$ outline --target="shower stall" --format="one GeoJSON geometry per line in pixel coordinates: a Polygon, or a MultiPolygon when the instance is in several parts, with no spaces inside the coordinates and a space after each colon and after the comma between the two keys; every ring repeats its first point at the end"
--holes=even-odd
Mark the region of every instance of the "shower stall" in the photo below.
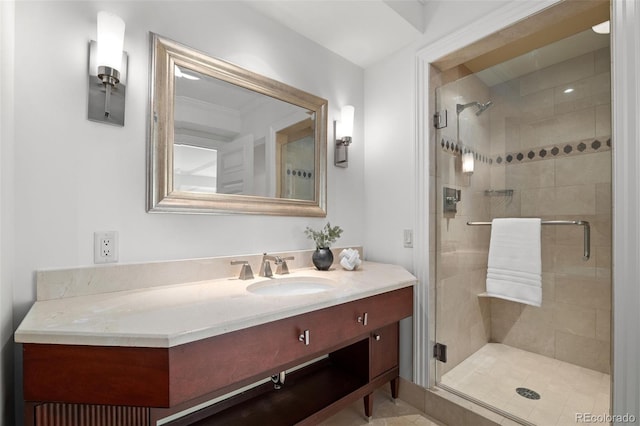
{"type": "Polygon", "coordinates": [[[586,31],[436,88],[436,110],[448,118],[436,124],[436,217],[435,336],[436,346],[435,377],[436,385],[524,424],[551,425],[575,424],[583,416],[604,416],[610,411],[611,271],[611,105],[609,38],[586,31]],[[503,217],[535,217],[549,223],[570,224],[574,226],[542,226],[542,305],[538,307],[486,296],[486,278],[492,219],[503,217]]]}

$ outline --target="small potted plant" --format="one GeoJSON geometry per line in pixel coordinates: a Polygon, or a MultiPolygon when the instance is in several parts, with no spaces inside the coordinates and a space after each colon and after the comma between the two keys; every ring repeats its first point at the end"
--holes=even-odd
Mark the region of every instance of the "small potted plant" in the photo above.
{"type": "Polygon", "coordinates": [[[312,260],[315,266],[319,270],[328,270],[331,266],[333,262],[333,255],[330,249],[330,247],[340,236],[343,231],[339,226],[331,227],[329,221],[323,228],[317,231],[309,227],[306,228],[305,233],[309,239],[313,240],[316,246],[316,249],[312,256],[312,260]]]}

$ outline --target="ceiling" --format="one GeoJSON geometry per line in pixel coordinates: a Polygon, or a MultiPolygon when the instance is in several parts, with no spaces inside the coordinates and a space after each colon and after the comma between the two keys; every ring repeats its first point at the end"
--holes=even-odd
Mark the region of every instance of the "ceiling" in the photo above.
{"type": "MultiPolygon", "coordinates": [[[[427,0],[243,0],[251,7],[261,13],[363,68],[368,67],[420,38],[425,30],[427,0]]],[[[607,40],[601,36],[586,32],[581,35],[559,43],[552,43],[607,19],[609,11],[608,2],[603,0],[587,0],[577,4],[572,2],[566,11],[553,12],[557,22],[552,25],[530,19],[531,23],[538,32],[530,35],[539,45],[535,45],[526,37],[482,55],[473,58],[464,64],[475,73],[499,63],[504,65],[483,74],[489,86],[555,63],[561,58],[566,59],[604,46],[607,40]],[[517,51],[534,53],[510,60],[518,56],[517,51]],[[552,44],[542,49],[534,50],[548,43],[552,44]],[[507,52],[496,58],[495,54],[503,52],[507,52]],[[518,44],[526,45],[513,47],[518,44]]],[[[541,15],[540,19],[554,21],[541,15]]],[[[496,37],[499,43],[503,38],[496,37]]]]}
{"type": "Polygon", "coordinates": [[[246,3],[261,13],[341,56],[360,67],[365,68],[418,39],[424,31],[425,11],[425,0],[245,0],[246,3]]]}

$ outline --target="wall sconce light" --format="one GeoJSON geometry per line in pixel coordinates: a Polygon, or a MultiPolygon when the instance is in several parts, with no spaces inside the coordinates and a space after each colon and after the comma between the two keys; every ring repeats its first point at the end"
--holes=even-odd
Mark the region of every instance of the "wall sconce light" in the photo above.
{"type": "Polygon", "coordinates": [[[334,156],[334,165],[337,167],[348,168],[348,148],[352,141],[353,128],[354,124],[354,114],[355,110],[354,106],[348,105],[344,105],[341,110],[340,131],[341,137],[337,136],[338,121],[334,121],[334,134],[336,138],[334,156]]]}
{"type": "Polygon", "coordinates": [[[473,174],[474,170],[474,155],[471,151],[466,153],[462,154],[462,172],[469,175],[473,174]]]}
{"type": "Polygon", "coordinates": [[[123,51],[125,24],[121,18],[108,12],[100,11],[97,16],[97,41],[90,41],[89,60],[89,85],[88,108],[88,120],[95,121],[116,125],[124,126],[125,95],[128,59],[127,54],[123,51]]]}

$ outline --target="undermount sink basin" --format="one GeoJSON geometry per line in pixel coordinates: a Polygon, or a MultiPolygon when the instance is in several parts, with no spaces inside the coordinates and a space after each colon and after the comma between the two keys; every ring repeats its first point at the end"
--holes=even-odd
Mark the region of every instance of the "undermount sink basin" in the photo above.
{"type": "Polygon", "coordinates": [[[288,277],[286,278],[280,278],[268,279],[252,284],[247,287],[247,291],[254,294],[269,296],[286,296],[303,295],[319,293],[331,290],[335,288],[335,283],[331,280],[323,278],[307,277],[288,277]]]}

